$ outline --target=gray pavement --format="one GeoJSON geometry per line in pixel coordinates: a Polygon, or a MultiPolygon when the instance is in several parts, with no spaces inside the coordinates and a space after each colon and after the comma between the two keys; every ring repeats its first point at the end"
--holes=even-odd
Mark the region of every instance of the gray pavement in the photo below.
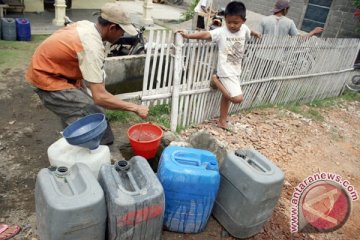
{"type": "MultiPolygon", "coordinates": [[[[153,3],[151,14],[155,24],[151,26],[147,26],[147,29],[169,29],[173,30],[182,29],[191,29],[191,20],[184,22],[182,20],[182,14],[187,10],[182,6],[153,3]]],[[[55,11],[46,11],[39,13],[34,12],[32,13],[9,13],[4,17],[9,17],[13,18],[20,17],[28,18],[30,20],[32,35],[42,34],[50,34],[59,28],[59,27],[53,25],[52,21],[55,15],[55,11]]],[[[136,0],[134,1],[118,1],[130,14],[134,23],[138,25],[142,25],[143,11],[143,1],[136,0]]],[[[85,20],[96,22],[97,17],[92,14],[98,10],[78,9],[70,9],[65,12],[67,16],[74,21],[85,20]]],[[[263,16],[263,15],[258,14],[247,10],[247,20],[246,24],[252,29],[255,29],[263,16]]]]}

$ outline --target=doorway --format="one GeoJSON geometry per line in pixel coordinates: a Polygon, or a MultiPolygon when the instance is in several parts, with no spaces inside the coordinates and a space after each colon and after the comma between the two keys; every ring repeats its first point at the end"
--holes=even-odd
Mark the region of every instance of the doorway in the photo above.
{"type": "MultiPolygon", "coordinates": [[[[54,8],[55,0],[44,0],[44,9],[47,10],[54,11],[55,7],[54,8]]],[[[72,0],[65,0],[65,2],[68,10],[69,9],[70,9],[72,4],[72,0]]]]}

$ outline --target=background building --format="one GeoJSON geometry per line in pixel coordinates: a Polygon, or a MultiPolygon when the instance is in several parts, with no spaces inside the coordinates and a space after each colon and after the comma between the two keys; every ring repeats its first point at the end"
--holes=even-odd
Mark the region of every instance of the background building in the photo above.
{"type": "MultiPolygon", "coordinates": [[[[288,16],[290,18],[294,21],[298,28],[304,31],[309,31],[315,27],[318,26],[324,27],[325,29],[321,36],[323,37],[338,38],[355,38],[360,37],[360,33],[357,29],[360,31],[360,24],[358,20],[354,15],[356,7],[353,4],[354,0],[290,0],[290,8],[288,16]]],[[[275,0],[242,0],[248,9],[254,12],[264,15],[270,15],[275,2],[275,0]]],[[[213,0],[218,2],[213,6],[225,6],[230,1],[226,0],[213,0]]]]}

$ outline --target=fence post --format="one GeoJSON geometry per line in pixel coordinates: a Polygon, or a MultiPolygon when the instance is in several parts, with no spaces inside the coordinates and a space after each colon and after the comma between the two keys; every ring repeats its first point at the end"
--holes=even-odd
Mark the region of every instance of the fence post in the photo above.
{"type": "Polygon", "coordinates": [[[171,118],[170,121],[171,121],[170,125],[171,131],[175,132],[177,127],[178,112],[179,100],[179,92],[181,76],[182,70],[181,72],[182,64],[182,50],[183,40],[182,36],[178,33],[176,33],[175,36],[175,46],[174,67],[174,72],[172,94],[171,118]]]}

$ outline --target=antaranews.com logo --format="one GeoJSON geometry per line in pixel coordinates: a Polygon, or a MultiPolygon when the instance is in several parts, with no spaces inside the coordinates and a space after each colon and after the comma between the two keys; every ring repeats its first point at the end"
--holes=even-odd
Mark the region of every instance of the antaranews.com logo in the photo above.
{"type": "Polygon", "coordinates": [[[292,233],[297,232],[331,232],[343,226],[349,217],[351,210],[351,202],[358,200],[358,193],[348,180],[344,180],[340,175],[333,173],[324,173],[317,173],[304,179],[303,181],[296,186],[292,195],[291,204],[291,210],[290,229],[292,233]]]}

